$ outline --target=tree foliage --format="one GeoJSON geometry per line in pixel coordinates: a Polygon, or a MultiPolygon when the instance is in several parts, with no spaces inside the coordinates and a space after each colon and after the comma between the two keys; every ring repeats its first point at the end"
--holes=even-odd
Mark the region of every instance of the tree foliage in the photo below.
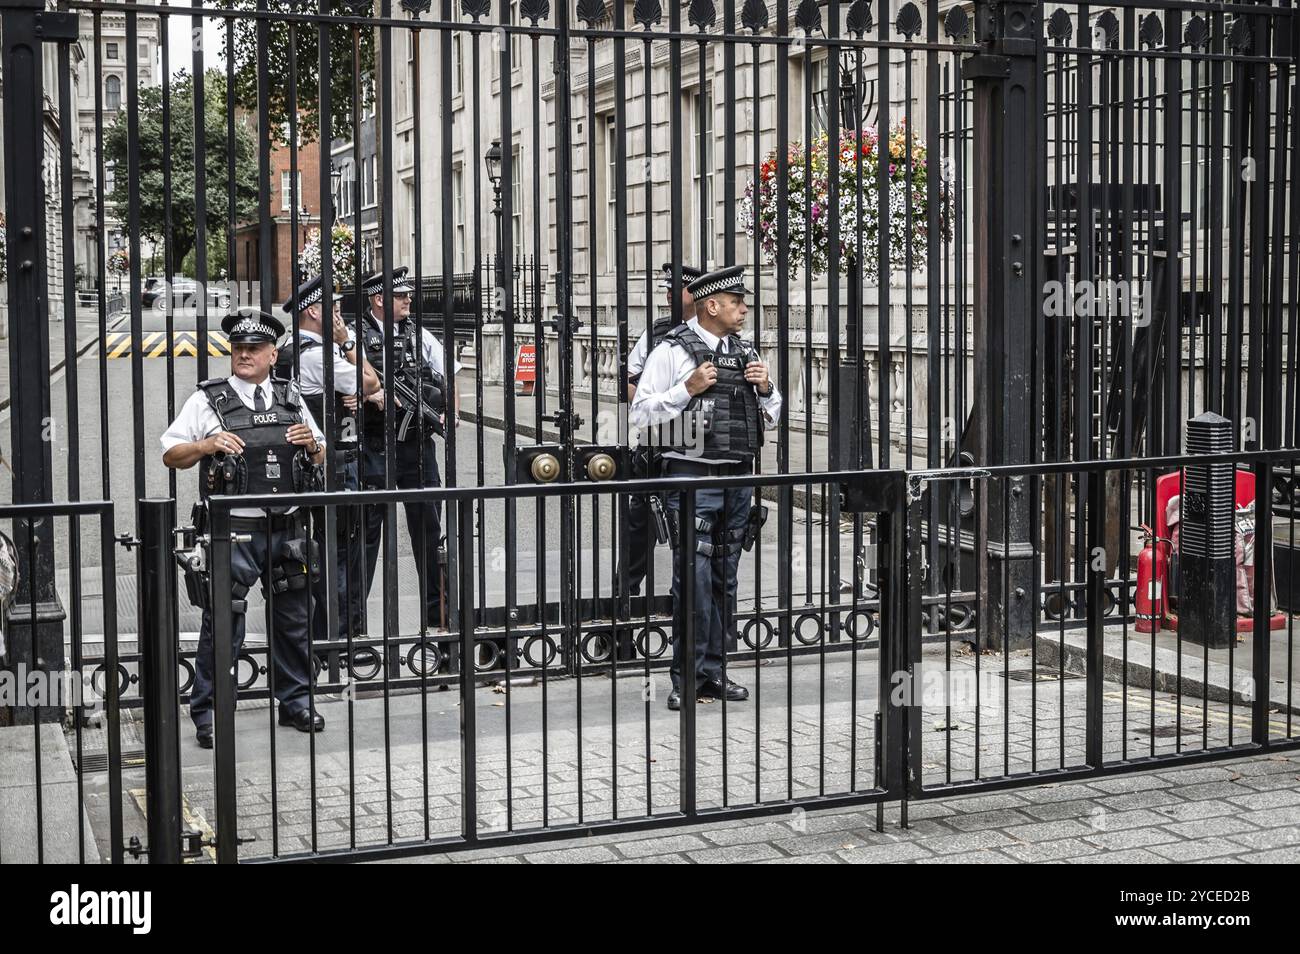
{"type": "MultiPolygon", "coordinates": [[[[314,141],[320,132],[319,25],[275,18],[268,23],[265,56],[271,81],[267,93],[271,136],[283,140],[287,137],[291,90],[296,98],[299,138],[304,142],[314,141]],[[294,70],[290,70],[291,49],[295,52],[294,70]]],[[[364,78],[374,75],[375,46],[373,29],[334,24],[328,26],[331,137],[350,138],[352,122],[354,35],[363,83],[360,92],[363,107],[368,106],[374,95],[364,78]]],[[[233,31],[233,51],[227,47],[226,35],[223,30],[223,52],[234,65],[236,103],[256,115],[258,108],[258,21],[250,18],[235,19],[233,31]]],[[[227,0],[232,8],[256,10],[262,1],[271,12],[300,14],[315,9],[315,5],[297,0],[227,0]]],[[[355,16],[355,11],[339,7],[336,2],[330,12],[355,16]]]]}
{"type": "MultiPolygon", "coordinates": [[[[227,142],[227,110],[225,78],[217,71],[208,71],[204,82],[205,198],[206,221],[209,235],[226,230],[229,211],[227,181],[232,158],[235,171],[235,209],[237,221],[257,215],[258,191],[256,145],[252,134],[242,121],[236,121],[234,143],[227,142]]],[[[114,163],[117,173],[109,199],[118,209],[124,221],[131,188],[137,188],[141,232],[156,242],[164,237],[167,211],[163,183],[163,107],[161,87],[146,87],[139,90],[139,174],[134,183],[127,176],[129,139],[125,109],[105,132],[104,161],[114,163]]],[[[195,245],[197,225],[197,199],[195,193],[195,157],[193,85],[191,77],[180,72],[171,82],[170,105],[170,143],[172,252],[174,265],[178,268],[195,245]]],[[[214,271],[225,262],[209,262],[210,269],[214,271]]]]}

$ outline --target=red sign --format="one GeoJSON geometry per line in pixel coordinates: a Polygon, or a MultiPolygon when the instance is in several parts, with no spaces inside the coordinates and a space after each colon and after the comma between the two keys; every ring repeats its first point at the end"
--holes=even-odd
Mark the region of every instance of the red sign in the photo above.
{"type": "Polygon", "coordinates": [[[515,361],[515,393],[527,396],[533,394],[536,378],[536,353],[534,344],[522,344],[518,346],[515,361]]]}

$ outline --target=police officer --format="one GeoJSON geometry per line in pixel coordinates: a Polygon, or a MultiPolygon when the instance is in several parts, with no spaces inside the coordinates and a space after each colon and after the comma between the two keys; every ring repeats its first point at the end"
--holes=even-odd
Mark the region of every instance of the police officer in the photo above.
{"type": "MultiPolygon", "coordinates": [[[[434,434],[445,432],[449,388],[454,396],[454,423],[459,421],[459,395],[453,379],[462,366],[455,360],[450,382],[445,373],[443,344],[426,328],[418,338],[415,322],[410,318],[412,284],[407,279],[408,268],[399,266],[389,276],[393,313],[384,313],[384,273],[371,274],[363,283],[370,307],[359,323],[359,338],[365,350],[365,361],[375,367],[382,387],[363,401],[362,481],[367,488],[385,487],[384,402],[393,400],[396,425],[395,484],[398,488],[438,487],[441,483],[435,452],[434,434]],[[385,338],[391,338],[396,367],[390,371],[385,368],[385,338]],[[412,398],[417,384],[422,391],[421,409],[412,398]],[[432,417],[420,414],[426,408],[432,417]]],[[[438,550],[440,535],[439,505],[412,501],[404,505],[408,529],[424,598],[425,625],[438,629],[443,625],[438,550]]],[[[373,584],[385,512],[384,506],[366,507],[367,590],[373,584]]]]}
{"type": "MultiPolygon", "coordinates": [[[[244,310],[228,315],[221,324],[231,343],[232,376],[202,381],[161,438],[164,465],[181,470],[200,464],[200,496],[216,493],[290,493],[315,489],[318,469],[325,459],[324,439],[308,409],[301,402],[296,387],[270,377],[277,355],[276,342],[285,330],[275,317],[258,311],[244,310]]],[[[310,550],[301,518],[291,509],[281,512],[237,507],[231,510],[232,529],[252,539],[231,544],[231,593],[212,595],[234,600],[232,654],[237,659],[245,636],[246,594],[259,581],[274,610],[271,646],[274,670],[274,692],[279,704],[279,722],[305,732],[322,730],[325,719],[311,710],[309,692],[308,635],[310,550]]],[[[191,715],[200,747],[212,748],[213,630],[211,606],[204,606],[191,697],[191,715]]]]}
{"type": "MultiPolygon", "coordinates": [[[[616,571],[615,584],[622,588],[625,571],[628,594],[638,596],[647,571],[647,565],[656,538],[651,529],[652,501],[648,495],[634,495],[629,499],[626,524],[622,536],[621,565],[625,570],[616,571]]],[[[665,289],[668,312],[654,319],[651,329],[644,330],[628,355],[626,388],[629,403],[634,400],[637,386],[652,344],[657,344],[675,324],[672,306],[673,265],[669,262],[663,264],[661,288],[665,289]]],[[[681,322],[686,320],[694,314],[694,301],[688,287],[689,282],[700,276],[700,269],[683,264],[681,268],[681,322]]],[[[639,479],[657,476],[656,462],[649,447],[641,447],[632,453],[632,478],[639,479]]]]}
{"type": "MultiPolygon", "coordinates": [[[[303,400],[315,420],[324,426],[326,419],[323,396],[325,385],[324,362],[326,351],[323,321],[325,297],[321,275],[304,282],[283,305],[286,314],[298,313],[298,339],[290,338],[280,350],[275,372],[283,381],[293,379],[296,357],[298,381],[303,400]]],[[[358,399],[358,352],[355,339],[342,319],[339,305],[342,295],[332,294],[329,352],[332,358],[334,395],[333,426],[328,440],[334,449],[337,477],[336,488],[343,491],[359,489],[359,445],[355,418],[358,399]]],[[[346,639],[349,630],[360,632],[364,598],[362,587],[361,523],[348,507],[337,510],[337,565],[338,639],[346,639]]],[[[313,582],[313,598],[317,607],[312,619],[314,640],[327,641],[326,578],[322,571],[313,582]]],[[[367,363],[360,370],[363,394],[371,395],[381,386],[373,368],[367,363]]],[[[314,526],[318,544],[324,547],[324,521],[318,518],[314,526]]]]}
{"type": "MultiPolygon", "coordinates": [[[[688,287],[694,299],[695,317],[666,333],[645,363],[630,413],[631,425],[645,429],[662,424],[660,442],[671,447],[662,454],[666,477],[752,474],[765,429],[777,425],[782,401],[753,345],[739,337],[747,311],[742,266],[731,266],[696,278],[688,287]]],[[[724,677],[724,629],[736,591],[736,573],[742,548],[751,545],[761,522],[762,508],[752,506],[752,488],[698,490],[696,497],[696,552],[674,560],[673,596],[676,607],[669,710],[680,708],[682,634],[691,626],[696,643],[692,668],[699,698],[748,699],[748,690],[724,677]],[[694,574],[695,610],[690,621],[681,616],[683,569],[694,574]]],[[[680,510],[680,494],[670,493],[667,505],[674,521],[680,510]]]]}

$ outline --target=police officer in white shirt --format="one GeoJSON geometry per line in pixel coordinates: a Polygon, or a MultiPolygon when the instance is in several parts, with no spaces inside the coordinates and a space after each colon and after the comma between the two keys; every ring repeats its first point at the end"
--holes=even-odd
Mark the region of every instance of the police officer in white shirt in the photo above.
{"type": "MultiPolygon", "coordinates": [[[[276,317],[246,309],[227,316],[221,324],[231,343],[232,376],[201,382],[161,438],[164,465],[183,470],[201,463],[200,494],[204,498],[212,494],[250,494],[293,493],[316,489],[325,454],[324,438],[294,386],[270,377],[277,355],[276,342],[285,330],[276,317]]],[[[231,594],[212,594],[234,602],[232,653],[238,659],[245,635],[246,594],[259,580],[274,609],[271,647],[274,670],[274,692],[279,704],[279,722],[306,732],[322,730],[325,720],[310,706],[308,633],[310,552],[301,516],[288,509],[233,508],[232,528],[251,539],[231,544],[231,594]]],[[[190,704],[198,744],[206,749],[212,747],[213,629],[211,606],[204,605],[190,704]]]]}
{"type": "MultiPolygon", "coordinates": [[[[365,360],[375,368],[382,387],[362,402],[362,483],[369,488],[385,488],[385,465],[384,402],[393,399],[396,436],[394,485],[399,488],[438,487],[441,483],[434,444],[434,433],[444,433],[450,405],[453,426],[459,422],[459,396],[454,377],[461,369],[460,361],[454,361],[452,375],[445,375],[444,346],[426,326],[417,340],[415,321],[410,316],[413,285],[407,277],[408,269],[400,266],[388,276],[393,312],[384,314],[385,275],[381,272],[367,277],[362,284],[371,306],[359,323],[358,336],[365,350],[365,360]],[[423,403],[433,411],[433,421],[418,413],[409,397],[405,403],[395,392],[404,385],[413,388],[417,377],[423,388],[423,403]],[[385,337],[391,337],[396,367],[391,375],[385,369],[385,337]]],[[[426,625],[434,629],[444,625],[442,596],[439,578],[440,507],[436,504],[412,502],[404,505],[424,605],[426,625]]],[[[366,507],[366,535],[367,591],[373,583],[386,507],[366,507]]]]}
{"type": "MultiPolygon", "coordinates": [[[[668,332],[646,361],[630,411],[630,424],[645,431],[657,429],[644,439],[666,449],[662,455],[664,476],[719,476],[752,473],[763,441],[763,430],[776,427],[783,403],[753,345],[739,337],[747,311],[743,267],[731,266],[699,277],[688,285],[695,302],[695,317],[668,332]]],[[[688,625],[693,628],[695,643],[694,675],[698,697],[744,701],[749,692],[725,677],[725,634],[736,591],[736,573],[742,548],[751,545],[761,523],[762,508],[752,506],[753,490],[743,488],[699,490],[696,495],[697,553],[674,560],[673,594],[676,610],[670,710],[680,708],[682,634],[688,625]],[[693,565],[695,606],[693,620],[681,619],[682,569],[693,565]]],[[[670,493],[668,503],[673,521],[680,510],[679,493],[670,493]]]]}
{"type": "MultiPolygon", "coordinates": [[[[627,594],[637,596],[647,573],[647,565],[655,543],[655,535],[651,529],[651,501],[649,495],[633,495],[628,502],[626,523],[621,536],[620,568],[615,573],[615,583],[621,593],[626,574],[627,594]]],[[[651,327],[643,331],[628,355],[626,388],[629,402],[634,400],[638,383],[651,347],[651,338],[655,346],[674,325],[673,298],[673,267],[671,262],[662,265],[661,287],[666,292],[668,311],[654,319],[651,327]]],[[[634,480],[658,475],[658,461],[653,449],[645,446],[634,449],[631,455],[631,476],[634,480]]],[[[680,267],[681,322],[694,315],[694,301],[687,284],[700,276],[702,270],[683,263],[680,267]]]]}
{"type": "MultiPolygon", "coordinates": [[[[283,305],[286,314],[298,313],[298,338],[289,337],[279,351],[275,373],[283,380],[294,379],[296,361],[297,379],[304,401],[316,421],[325,427],[327,420],[324,404],[325,375],[324,360],[327,350],[323,339],[325,298],[321,275],[304,282],[283,305]]],[[[340,313],[340,293],[329,296],[333,301],[328,352],[332,355],[334,404],[329,442],[337,475],[336,490],[359,490],[359,443],[355,414],[358,403],[358,348],[340,313]]],[[[338,569],[336,584],[338,639],[346,639],[349,631],[360,632],[364,599],[361,515],[352,507],[338,507],[336,514],[338,569]]],[[[314,582],[313,593],[317,611],[313,615],[313,638],[319,642],[328,639],[325,605],[327,579],[322,571],[314,582]]],[[[375,371],[368,363],[359,370],[364,395],[374,394],[381,387],[375,371]]],[[[316,540],[324,547],[324,521],[319,513],[315,522],[316,540]]]]}

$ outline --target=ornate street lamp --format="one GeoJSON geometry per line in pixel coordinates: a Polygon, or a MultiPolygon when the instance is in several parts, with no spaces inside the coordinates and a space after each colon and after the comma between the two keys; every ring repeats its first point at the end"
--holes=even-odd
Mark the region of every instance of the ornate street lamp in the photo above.
{"type": "Polygon", "coordinates": [[[484,158],[488,177],[493,189],[494,201],[492,210],[495,223],[495,251],[494,274],[496,292],[492,297],[495,311],[500,318],[500,304],[503,299],[501,292],[504,286],[503,249],[501,191],[501,178],[502,152],[500,140],[493,140],[484,158]]]}

